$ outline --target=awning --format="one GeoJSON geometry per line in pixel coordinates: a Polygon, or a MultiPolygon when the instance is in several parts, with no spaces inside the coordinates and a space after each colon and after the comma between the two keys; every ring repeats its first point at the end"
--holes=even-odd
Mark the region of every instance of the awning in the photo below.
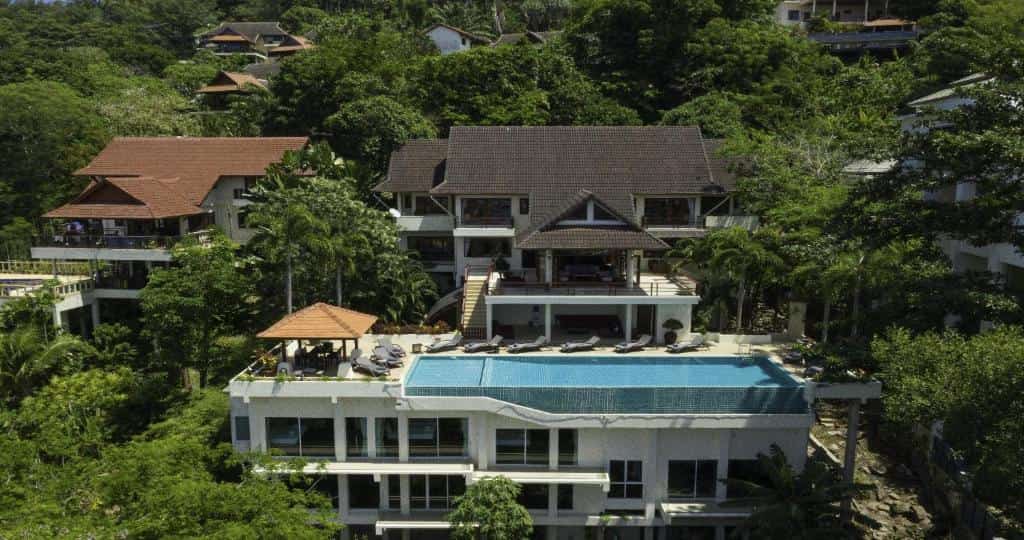
{"type": "Polygon", "coordinates": [[[751,509],[743,507],[722,507],[718,502],[660,502],[660,511],[666,524],[671,524],[672,519],[745,519],[751,515],[751,509]]]}
{"type": "MultiPolygon", "coordinates": [[[[428,463],[406,462],[320,462],[306,464],[302,469],[302,474],[365,475],[373,475],[375,481],[380,482],[380,475],[443,475],[464,476],[470,479],[474,469],[473,463],[428,463]]],[[[262,467],[257,467],[253,470],[258,474],[270,472],[292,472],[286,466],[278,470],[268,471],[262,467]]]]}
{"type": "Polygon", "coordinates": [[[469,478],[469,483],[473,483],[488,477],[503,477],[519,484],[564,484],[600,486],[604,492],[608,492],[610,488],[610,481],[608,473],[604,471],[594,470],[585,471],[581,470],[556,470],[534,471],[474,471],[469,478]]]}

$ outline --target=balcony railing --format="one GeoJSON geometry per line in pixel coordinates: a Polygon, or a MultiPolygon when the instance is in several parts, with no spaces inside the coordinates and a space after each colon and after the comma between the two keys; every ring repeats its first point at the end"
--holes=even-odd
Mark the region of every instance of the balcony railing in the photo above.
{"type": "Polygon", "coordinates": [[[34,247],[96,248],[115,249],[169,249],[182,240],[188,238],[193,238],[202,243],[207,242],[209,235],[209,231],[204,230],[181,235],[98,235],[76,234],[63,234],[48,236],[39,236],[34,239],[34,247]]]}
{"type": "Polygon", "coordinates": [[[512,216],[459,216],[459,227],[499,227],[512,228],[514,223],[512,216]]]}
{"type": "Polygon", "coordinates": [[[687,217],[659,216],[650,216],[646,215],[642,217],[642,223],[644,227],[700,227],[701,225],[691,220],[687,217]]]}
{"type": "Polygon", "coordinates": [[[552,284],[533,282],[520,282],[500,280],[488,290],[488,294],[502,296],[650,296],[677,295],[681,290],[678,285],[672,282],[642,282],[630,288],[624,281],[610,283],[600,282],[561,282],[552,284]]]}

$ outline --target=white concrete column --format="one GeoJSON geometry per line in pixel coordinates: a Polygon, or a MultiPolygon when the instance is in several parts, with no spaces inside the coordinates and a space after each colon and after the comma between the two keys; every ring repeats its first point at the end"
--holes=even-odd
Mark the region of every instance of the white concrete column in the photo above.
{"type": "Polygon", "coordinates": [[[868,22],[869,18],[869,1],[871,0],[865,0],[864,14],[863,19],[864,22],[868,22]]]}
{"type": "Polygon", "coordinates": [[[544,304],[545,314],[545,336],[550,344],[552,337],[552,307],[550,303],[546,303],[548,304],[544,304]]]}
{"type": "Polygon", "coordinates": [[[556,519],[558,510],[557,507],[557,486],[553,484],[547,484],[548,492],[548,503],[547,514],[549,519],[556,519]]]}
{"type": "MultiPolygon", "coordinates": [[[[648,431],[648,447],[643,466],[643,473],[644,491],[643,495],[645,516],[648,520],[654,518],[659,500],[662,499],[662,482],[658,456],[660,430],[654,429],[648,431]]],[[[647,532],[653,530],[648,527],[645,532],[645,538],[647,538],[647,532]]]]}
{"type": "Polygon", "coordinates": [[[626,274],[627,288],[634,288],[638,278],[638,268],[635,253],[631,250],[626,250],[626,274]]]}
{"type": "Polygon", "coordinates": [[[544,261],[544,281],[550,286],[553,282],[554,277],[553,272],[553,254],[552,250],[548,249],[543,251],[544,261]]]}
{"type": "Polygon", "coordinates": [[[477,435],[475,443],[476,446],[477,470],[488,470],[490,461],[490,446],[489,428],[488,413],[478,413],[477,430],[476,428],[477,435]]]}
{"type": "Polygon", "coordinates": [[[335,434],[336,438],[335,443],[335,457],[337,461],[342,462],[346,461],[347,457],[346,440],[347,439],[344,413],[344,409],[339,402],[337,407],[334,410],[334,418],[335,434]]]}
{"type": "Polygon", "coordinates": [[[94,329],[101,324],[100,307],[100,302],[99,298],[93,297],[91,305],[91,314],[93,329],[94,329]]]}
{"type": "Polygon", "coordinates": [[[557,428],[551,428],[549,431],[549,470],[557,470],[558,468],[559,441],[557,428]]]}
{"type": "Polygon", "coordinates": [[[625,304],[625,316],[624,331],[625,341],[630,341],[632,337],[632,326],[633,322],[632,320],[633,304],[625,304]]]}
{"type": "Polygon", "coordinates": [[[367,454],[368,458],[376,458],[377,456],[375,425],[375,417],[366,417],[366,436],[367,454]]]}
{"type": "Polygon", "coordinates": [[[411,493],[409,477],[408,475],[400,475],[400,506],[399,510],[401,515],[409,515],[411,511],[411,493]]]}
{"type": "Polygon", "coordinates": [[[728,479],[728,468],[731,440],[734,433],[730,430],[720,430],[718,434],[718,460],[716,476],[717,481],[715,495],[716,501],[722,501],[726,500],[727,490],[727,486],[722,480],[728,479]]]}
{"type": "Polygon", "coordinates": [[[407,462],[409,459],[409,445],[408,422],[408,417],[407,413],[403,411],[398,411],[398,417],[399,461],[402,462],[407,462]]]}
{"type": "Polygon", "coordinates": [[[350,512],[350,504],[348,496],[348,479],[347,475],[338,475],[339,483],[338,495],[339,515],[342,520],[345,520],[348,516],[350,512]]]}
{"type": "Polygon", "coordinates": [[[486,295],[480,298],[485,302],[486,306],[486,339],[488,340],[492,339],[493,335],[493,305],[487,302],[486,301],[486,295]]]}

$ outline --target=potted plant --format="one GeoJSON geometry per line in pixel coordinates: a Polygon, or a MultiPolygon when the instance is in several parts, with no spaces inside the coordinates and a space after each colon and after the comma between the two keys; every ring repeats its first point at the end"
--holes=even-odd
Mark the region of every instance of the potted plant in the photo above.
{"type": "Polygon", "coordinates": [[[493,262],[494,269],[503,275],[507,271],[510,269],[510,264],[501,253],[495,255],[493,262]]]}
{"type": "Polygon", "coordinates": [[[667,319],[662,326],[666,331],[665,336],[665,344],[673,344],[677,339],[677,331],[683,328],[684,326],[681,322],[675,319],[667,319]]]}

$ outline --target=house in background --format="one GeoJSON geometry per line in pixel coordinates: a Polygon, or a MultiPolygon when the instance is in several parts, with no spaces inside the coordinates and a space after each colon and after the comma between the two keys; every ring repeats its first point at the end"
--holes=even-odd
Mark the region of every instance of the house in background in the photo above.
{"type": "Polygon", "coordinates": [[[238,72],[220,71],[209,83],[197,89],[196,93],[205,97],[206,101],[215,109],[227,106],[226,96],[249,94],[253,92],[266,91],[268,87],[268,81],[259,79],[248,73],[238,72]]]}
{"type": "Polygon", "coordinates": [[[523,33],[508,33],[502,34],[493,42],[492,46],[511,45],[524,41],[537,45],[542,45],[561,34],[561,31],[547,31],[543,32],[533,31],[527,31],[523,33]]]}
{"type": "Polygon", "coordinates": [[[443,23],[436,23],[424,31],[425,34],[443,55],[466,50],[475,46],[488,45],[492,42],[486,38],[443,23]]]}
{"type": "Polygon", "coordinates": [[[313,46],[306,38],[291,35],[275,21],[265,22],[223,22],[215,29],[198,36],[198,47],[202,50],[209,50],[218,55],[247,55],[264,60],[275,57],[286,56],[313,46]]]}
{"type": "Polygon", "coordinates": [[[665,323],[673,318],[689,331],[692,306],[698,302],[693,281],[682,275],[670,275],[664,254],[677,239],[704,235],[709,228],[736,225],[753,228],[757,218],[743,215],[734,197],[735,181],[727,160],[716,155],[720,142],[703,138],[698,127],[458,127],[453,127],[447,140],[412,140],[393,154],[387,179],[374,189],[395,194],[401,246],[418,254],[444,290],[456,289],[431,310],[433,314],[446,307],[461,307],[460,321],[464,334],[515,336],[594,333],[607,338],[621,338],[647,332],[662,341],[665,323]]]}
{"type": "MultiPolygon", "coordinates": [[[[33,259],[51,261],[87,261],[93,266],[94,287],[83,301],[82,306],[104,299],[136,300],[153,265],[166,266],[171,260],[170,248],[185,237],[202,238],[208,229],[217,227],[236,242],[245,243],[254,232],[246,226],[247,192],[265,172],[270,164],[280,161],[287,151],[300,150],[309,142],[306,137],[243,138],[153,137],[149,138],[115,138],[85,167],[75,172],[76,176],[90,178],[89,186],[70,202],[44,214],[52,232],[36,239],[31,250],[33,259]]],[[[98,308],[93,308],[93,323],[98,324],[98,308]]]]}
{"type": "Polygon", "coordinates": [[[779,24],[806,28],[813,19],[823,17],[834,23],[839,23],[848,28],[837,32],[811,32],[809,38],[827,47],[830,52],[837,55],[857,55],[867,53],[881,53],[906,50],[919,34],[916,23],[894,16],[891,10],[898,4],[898,0],[782,0],[776,7],[776,19],[779,24]]]}

